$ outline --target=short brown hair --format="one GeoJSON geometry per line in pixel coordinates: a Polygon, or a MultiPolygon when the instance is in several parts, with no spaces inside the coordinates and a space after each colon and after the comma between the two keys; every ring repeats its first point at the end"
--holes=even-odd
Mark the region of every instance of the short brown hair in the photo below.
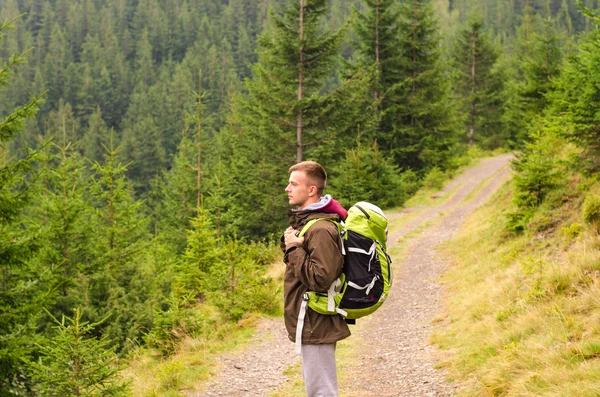
{"type": "Polygon", "coordinates": [[[289,172],[299,171],[303,171],[311,182],[315,183],[317,187],[318,196],[322,195],[326,185],[327,179],[327,175],[325,170],[319,163],[312,161],[304,161],[299,163],[298,163],[289,168],[289,172]]]}

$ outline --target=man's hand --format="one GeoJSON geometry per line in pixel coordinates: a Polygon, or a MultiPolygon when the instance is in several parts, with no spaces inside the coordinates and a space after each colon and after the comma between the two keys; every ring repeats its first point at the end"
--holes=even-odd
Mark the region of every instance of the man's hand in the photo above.
{"type": "Polygon", "coordinates": [[[289,227],[285,230],[284,235],[284,239],[286,250],[293,246],[298,246],[302,245],[304,241],[304,237],[298,237],[296,234],[299,232],[291,227],[289,227]]]}

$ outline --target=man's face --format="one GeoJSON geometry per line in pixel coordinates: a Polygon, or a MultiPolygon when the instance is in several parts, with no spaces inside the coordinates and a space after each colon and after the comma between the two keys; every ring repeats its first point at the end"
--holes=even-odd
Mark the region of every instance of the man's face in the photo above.
{"type": "Polygon", "coordinates": [[[288,195],[289,203],[292,206],[296,206],[300,209],[306,206],[311,199],[316,195],[317,188],[307,177],[305,171],[294,171],[290,173],[289,183],[285,190],[288,195]]]}

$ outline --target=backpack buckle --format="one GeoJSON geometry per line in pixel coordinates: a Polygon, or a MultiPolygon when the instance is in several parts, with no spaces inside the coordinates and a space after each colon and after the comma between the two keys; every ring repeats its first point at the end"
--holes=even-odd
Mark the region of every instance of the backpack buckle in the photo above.
{"type": "Polygon", "coordinates": [[[305,301],[309,301],[309,295],[308,293],[304,293],[302,296],[302,300],[305,301]]]}

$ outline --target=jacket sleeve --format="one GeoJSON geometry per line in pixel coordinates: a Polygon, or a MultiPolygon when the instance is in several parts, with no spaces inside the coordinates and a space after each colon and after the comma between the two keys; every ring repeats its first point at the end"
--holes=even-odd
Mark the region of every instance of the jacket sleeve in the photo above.
{"type": "Polygon", "coordinates": [[[319,292],[326,292],[334,281],[341,274],[343,263],[343,256],[341,252],[339,233],[336,226],[328,222],[327,224],[317,227],[311,227],[305,236],[305,242],[303,246],[293,246],[288,249],[285,254],[285,262],[291,267],[294,274],[309,290],[319,292]]]}

